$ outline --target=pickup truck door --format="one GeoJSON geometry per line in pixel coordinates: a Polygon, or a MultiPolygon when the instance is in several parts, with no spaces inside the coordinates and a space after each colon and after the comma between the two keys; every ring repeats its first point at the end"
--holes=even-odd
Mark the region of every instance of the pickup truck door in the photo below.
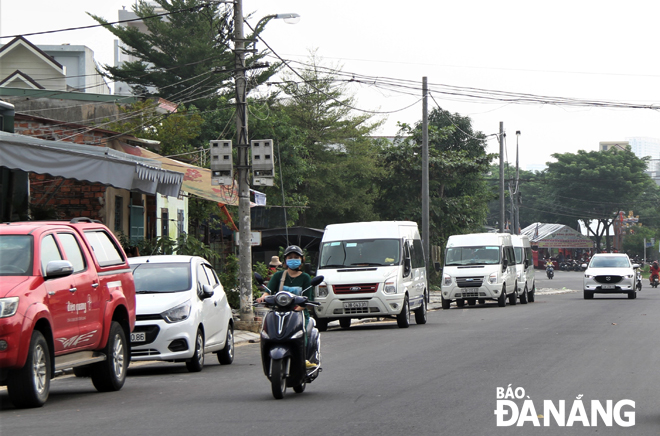
{"type": "Polygon", "coordinates": [[[99,284],[99,278],[93,260],[83,251],[80,237],[72,232],[58,232],[57,237],[66,257],[74,266],[73,277],[75,281],[77,300],[77,314],[79,329],[79,336],[76,347],[96,347],[101,338],[103,322],[102,315],[102,294],[99,284]]]}
{"type": "MultiPolygon", "coordinates": [[[[74,345],[79,335],[79,326],[76,312],[77,300],[75,281],[73,274],[69,276],[45,280],[44,285],[46,293],[45,299],[51,316],[54,342],[54,353],[57,355],[75,347],[74,345]]],[[[41,267],[41,273],[45,278],[47,264],[52,261],[64,260],[53,234],[46,234],[38,243],[38,250],[34,251],[39,254],[39,259],[41,267]]]]}

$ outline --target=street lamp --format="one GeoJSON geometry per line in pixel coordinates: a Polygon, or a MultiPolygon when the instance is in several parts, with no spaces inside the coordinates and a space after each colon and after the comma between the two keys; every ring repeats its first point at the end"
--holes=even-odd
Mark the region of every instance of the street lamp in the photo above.
{"type": "MultiPolygon", "coordinates": [[[[252,50],[246,49],[246,44],[252,42],[245,39],[243,27],[244,21],[242,6],[242,0],[235,0],[234,12],[235,34],[235,79],[236,101],[237,155],[238,159],[237,170],[239,198],[239,278],[240,300],[240,313],[241,321],[253,322],[254,318],[252,307],[252,275],[251,232],[249,171],[250,167],[248,156],[248,127],[246,93],[245,60],[245,53],[252,50]]],[[[294,13],[267,15],[259,21],[255,31],[266,21],[272,19],[283,19],[288,23],[297,23],[301,17],[294,13]]]]}

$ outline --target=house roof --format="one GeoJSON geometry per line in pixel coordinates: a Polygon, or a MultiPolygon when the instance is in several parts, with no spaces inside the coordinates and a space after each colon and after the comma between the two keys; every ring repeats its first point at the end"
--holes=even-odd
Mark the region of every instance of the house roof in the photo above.
{"type": "Polygon", "coordinates": [[[19,80],[27,84],[30,88],[35,89],[46,89],[38,83],[28,75],[24,73],[19,70],[16,70],[11,74],[1,81],[0,82],[0,87],[11,86],[11,83],[17,80],[19,80]]]}
{"type": "Polygon", "coordinates": [[[23,46],[45,62],[47,64],[62,74],[66,75],[66,68],[58,62],[52,57],[23,37],[22,36],[18,36],[11,41],[0,48],[0,59],[18,46],[23,46]]]}

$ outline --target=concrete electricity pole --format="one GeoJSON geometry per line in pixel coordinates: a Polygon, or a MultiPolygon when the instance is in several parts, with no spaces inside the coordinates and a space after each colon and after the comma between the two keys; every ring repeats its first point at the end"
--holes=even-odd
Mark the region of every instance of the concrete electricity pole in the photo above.
{"type": "Polygon", "coordinates": [[[249,185],[248,132],[247,106],[246,101],[245,47],[246,41],[244,37],[244,22],[242,8],[242,0],[234,0],[235,49],[235,74],[236,108],[237,152],[238,162],[236,166],[237,171],[239,198],[239,278],[240,300],[240,315],[241,321],[252,322],[254,318],[252,303],[251,227],[249,185]]]}
{"type": "Polygon", "coordinates": [[[422,136],[422,236],[427,275],[429,270],[429,264],[431,260],[430,251],[430,216],[429,212],[430,208],[429,191],[429,160],[428,137],[428,105],[427,96],[428,90],[427,81],[427,77],[423,77],[423,113],[422,136]]]}
{"type": "Polygon", "coordinates": [[[504,233],[505,219],[505,209],[504,186],[504,135],[503,122],[500,122],[499,131],[499,142],[500,148],[499,152],[500,156],[500,161],[499,174],[500,184],[499,188],[500,206],[499,233],[504,233]]]}

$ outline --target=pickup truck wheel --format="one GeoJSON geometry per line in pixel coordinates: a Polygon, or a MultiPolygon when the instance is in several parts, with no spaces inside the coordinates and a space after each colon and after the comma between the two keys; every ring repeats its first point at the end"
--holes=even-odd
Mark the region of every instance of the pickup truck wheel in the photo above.
{"type": "Polygon", "coordinates": [[[408,328],[410,324],[410,314],[408,298],[406,295],[404,298],[403,306],[401,312],[397,315],[396,320],[397,318],[397,324],[399,328],[408,328]]]}
{"type": "Polygon", "coordinates": [[[319,318],[317,318],[316,321],[316,325],[317,329],[321,332],[323,332],[327,331],[328,325],[328,320],[324,318],[323,319],[319,318]]]}
{"type": "Polygon", "coordinates": [[[33,331],[31,339],[30,346],[25,366],[19,370],[11,371],[7,383],[7,388],[10,400],[18,408],[22,408],[41,407],[46,401],[48,397],[51,375],[51,368],[50,355],[47,342],[41,332],[33,331]]]}
{"type": "Polygon", "coordinates": [[[127,342],[124,331],[118,322],[113,321],[111,325],[107,344],[103,351],[107,358],[105,361],[93,364],[91,375],[93,384],[98,391],[103,392],[117,391],[122,388],[126,377],[127,368],[129,361],[127,342]]]}
{"type": "Polygon", "coordinates": [[[230,324],[228,327],[225,347],[221,351],[217,352],[218,361],[222,365],[232,364],[234,357],[234,341],[233,326],[230,324]]]}
{"type": "Polygon", "coordinates": [[[426,324],[427,320],[427,301],[426,294],[425,296],[424,294],[423,299],[421,306],[414,311],[416,324],[421,325],[426,324]]]}
{"type": "Polygon", "coordinates": [[[196,335],[195,344],[195,348],[194,353],[190,361],[186,362],[186,366],[189,372],[199,372],[203,369],[204,363],[204,337],[201,329],[198,329],[196,335]]]}
{"type": "Polygon", "coordinates": [[[506,305],[506,288],[504,284],[500,295],[500,296],[497,301],[499,307],[505,307],[506,305]]]}
{"type": "Polygon", "coordinates": [[[442,309],[445,310],[450,309],[451,301],[452,300],[447,300],[443,298],[445,297],[441,297],[441,299],[442,309]]]}

